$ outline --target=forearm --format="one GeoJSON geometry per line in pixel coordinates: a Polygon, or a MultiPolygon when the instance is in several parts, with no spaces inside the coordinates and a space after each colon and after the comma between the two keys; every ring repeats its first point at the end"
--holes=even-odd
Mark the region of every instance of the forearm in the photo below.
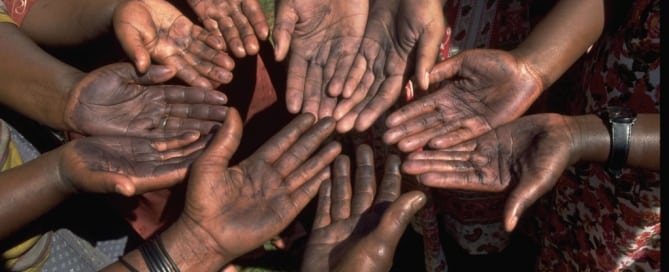
{"type": "Polygon", "coordinates": [[[28,12],[21,26],[21,28],[28,36],[39,44],[51,46],[75,46],[99,36],[102,34],[112,31],[112,21],[114,10],[121,0],[38,0],[31,8],[28,12]]]}
{"type": "MultiPolygon", "coordinates": [[[[658,171],[660,166],[660,129],[659,131],[660,121],[659,114],[639,114],[634,126],[632,128],[630,146],[626,165],[630,167],[635,167],[658,171]]],[[[594,114],[572,117],[574,128],[572,130],[577,141],[576,148],[576,157],[573,159],[577,161],[598,162],[605,163],[608,159],[610,148],[610,135],[607,127],[602,119],[594,114]]]]}
{"type": "Polygon", "coordinates": [[[579,0],[563,0],[558,2],[540,23],[535,27],[527,38],[515,49],[510,52],[521,61],[527,63],[542,81],[544,89],[554,83],[601,35],[604,27],[605,15],[604,1],[600,0],[585,1],[579,0]]]}
{"type": "Polygon", "coordinates": [[[5,64],[0,66],[0,103],[34,120],[56,129],[68,129],[63,119],[68,93],[84,74],[84,73],[56,59],[44,51],[20,31],[15,25],[7,23],[0,23],[0,58],[5,64]]]}
{"type": "Polygon", "coordinates": [[[44,154],[37,158],[20,166],[8,170],[0,173],[0,219],[3,223],[0,226],[0,239],[5,238],[21,228],[44,214],[67,198],[71,193],[60,180],[58,173],[58,166],[61,148],[60,148],[44,154]]]}

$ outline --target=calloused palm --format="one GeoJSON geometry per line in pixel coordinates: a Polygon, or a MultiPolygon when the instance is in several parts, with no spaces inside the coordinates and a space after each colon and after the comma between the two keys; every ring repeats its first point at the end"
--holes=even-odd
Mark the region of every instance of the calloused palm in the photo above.
{"type": "Polygon", "coordinates": [[[409,174],[420,175],[420,181],[428,186],[439,188],[498,192],[512,188],[504,213],[505,227],[507,231],[513,230],[520,215],[540,197],[553,188],[559,177],[567,166],[576,162],[574,131],[563,116],[556,114],[538,114],[520,118],[476,138],[445,149],[430,151],[419,151],[411,153],[402,165],[402,170],[409,174]]]}
{"type": "Polygon", "coordinates": [[[215,88],[221,84],[230,82],[233,76],[234,60],[223,51],[224,45],[223,39],[215,33],[210,32],[195,24],[191,21],[175,7],[167,1],[161,0],[134,0],[122,2],[115,10],[113,21],[115,32],[123,48],[141,73],[146,72],[152,60],[159,64],[166,65],[177,71],[177,77],[189,85],[207,88],[215,88]]]}
{"type": "Polygon", "coordinates": [[[321,118],[332,116],[333,111],[337,102],[338,91],[327,91],[339,89],[343,78],[345,78],[352,64],[361,42],[367,20],[369,0],[353,0],[349,1],[329,0],[279,0],[276,5],[276,16],[273,37],[275,44],[275,56],[278,61],[283,61],[288,55],[288,64],[286,94],[287,109],[294,114],[300,111],[311,113],[321,118]]]}
{"type": "Polygon", "coordinates": [[[399,170],[400,159],[396,156],[390,156],[386,162],[384,176],[377,194],[373,156],[370,146],[362,145],[357,150],[355,181],[353,193],[351,193],[351,174],[348,156],[340,156],[335,162],[331,180],[324,182],[320,187],[317,212],[304,256],[302,266],[302,271],[390,271],[395,250],[400,238],[416,212],[425,205],[426,199],[422,192],[415,191],[400,195],[401,176],[399,170]]]}
{"type": "Polygon", "coordinates": [[[343,100],[338,103],[333,116],[338,120],[337,131],[342,132],[348,131],[355,127],[356,131],[363,131],[370,127],[383,113],[395,103],[408,79],[415,74],[418,82],[422,88],[427,89],[428,82],[427,75],[436,61],[440,43],[446,30],[441,0],[375,0],[370,10],[369,20],[366,27],[363,40],[352,68],[348,74],[342,90],[343,100]]]}
{"type": "Polygon", "coordinates": [[[204,148],[207,140],[206,136],[199,139],[200,134],[195,131],[189,131],[173,137],[156,139],[149,139],[137,137],[99,136],[87,137],[75,140],[65,145],[59,163],[58,174],[67,187],[80,192],[107,193],[119,193],[129,196],[159,189],[167,188],[183,180],[190,165],[198,156],[204,148]]]}
{"type": "Polygon", "coordinates": [[[430,82],[437,85],[433,92],[402,107],[388,116],[386,123],[389,129],[384,135],[384,142],[388,144],[397,144],[401,151],[412,151],[427,145],[433,148],[445,148],[481,135],[522,115],[540,94],[543,89],[542,81],[530,66],[518,60],[508,52],[489,49],[476,49],[463,52],[436,65],[430,74],[430,82]]]}
{"type": "Polygon", "coordinates": [[[258,39],[263,40],[267,40],[269,33],[269,27],[260,3],[256,0],[187,0],[188,4],[199,18],[206,29],[223,37],[225,41],[224,47],[234,55],[239,58],[249,55],[254,55],[258,53],[260,47],[258,39]]]}
{"type": "Polygon", "coordinates": [[[321,182],[329,176],[328,166],[340,152],[341,146],[334,141],[317,150],[334,130],[334,120],[325,118],[314,125],[315,118],[309,114],[300,115],[258,149],[255,153],[235,166],[228,166],[228,162],[238,146],[241,137],[242,123],[236,110],[231,109],[224,125],[198,160],[193,164],[188,184],[185,208],[177,223],[197,233],[206,233],[208,237],[202,237],[203,243],[213,244],[214,251],[229,258],[235,258],[258,247],[281,231],[289,224],[317,193],[321,182]]]}
{"type": "Polygon", "coordinates": [[[227,97],[219,91],[203,88],[172,85],[158,85],[174,76],[175,71],[163,66],[150,66],[146,74],[140,76],[130,63],[117,63],[94,70],[81,79],[69,94],[64,119],[71,130],[88,135],[106,135],[152,137],[165,137],[183,130],[196,130],[204,134],[208,133],[224,119],[228,109],[225,105],[227,97]]]}

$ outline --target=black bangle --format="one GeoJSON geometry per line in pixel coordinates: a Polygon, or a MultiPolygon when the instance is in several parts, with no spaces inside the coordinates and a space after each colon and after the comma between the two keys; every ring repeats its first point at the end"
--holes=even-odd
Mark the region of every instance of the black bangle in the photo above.
{"type": "Polygon", "coordinates": [[[170,257],[162,244],[161,240],[159,235],[156,235],[140,246],[140,251],[150,272],[178,272],[180,271],[178,267],[170,257]]]}
{"type": "Polygon", "coordinates": [[[139,272],[138,270],[129,263],[121,256],[120,256],[118,260],[119,262],[131,272],[139,272]]]}

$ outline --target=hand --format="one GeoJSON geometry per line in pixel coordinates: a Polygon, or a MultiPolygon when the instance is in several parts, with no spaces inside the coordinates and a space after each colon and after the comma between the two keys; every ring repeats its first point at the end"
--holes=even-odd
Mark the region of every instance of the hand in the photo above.
{"type": "Polygon", "coordinates": [[[511,192],[504,211],[504,219],[505,229],[510,232],[514,229],[520,215],[540,197],[552,189],[565,168],[576,161],[573,150],[575,145],[574,132],[564,117],[556,114],[540,114],[523,117],[489,132],[479,137],[443,150],[415,152],[410,154],[402,165],[402,170],[409,174],[420,175],[420,181],[428,186],[449,189],[500,192],[517,183],[511,192]]]}
{"type": "Polygon", "coordinates": [[[224,41],[220,36],[213,34],[194,24],[177,9],[167,1],[161,0],[124,1],[116,8],[113,19],[114,28],[121,45],[132,60],[141,74],[146,72],[152,59],[158,63],[171,67],[177,72],[177,77],[192,86],[207,88],[216,88],[222,83],[229,83],[233,76],[231,71],[234,67],[234,61],[223,51],[224,41]]]}
{"type": "Polygon", "coordinates": [[[200,244],[207,246],[209,252],[217,252],[229,261],[260,246],[287,226],[317,193],[320,183],[329,177],[328,166],[340,152],[341,146],[335,142],[328,143],[319,152],[315,151],[334,130],[334,120],[324,119],[313,125],[315,118],[309,114],[300,115],[258,149],[255,153],[235,166],[228,167],[228,162],[238,146],[241,137],[242,123],[237,111],[231,108],[224,124],[203,154],[193,165],[188,183],[185,208],[181,216],[175,224],[190,232],[207,234],[200,237],[200,244]]]}
{"type": "Polygon", "coordinates": [[[441,1],[437,0],[375,0],[370,11],[369,21],[365,30],[364,37],[353,66],[348,74],[341,94],[345,99],[339,102],[334,111],[334,118],[338,121],[337,130],[342,133],[350,130],[355,126],[356,131],[363,131],[369,128],[379,116],[394,104],[411,75],[415,75],[420,87],[428,89],[428,80],[427,75],[436,61],[440,43],[446,30],[441,1]]]}
{"type": "Polygon", "coordinates": [[[400,195],[401,176],[399,172],[400,159],[396,156],[390,156],[386,162],[385,171],[380,191],[376,193],[373,156],[370,146],[362,145],[357,150],[355,181],[353,196],[351,192],[351,176],[348,156],[341,156],[335,160],[332,179],[323,183],[320,188],[317,212],[314,222],[313,229],[306,248],[302,266],[302,271],[390,271],[396,247],[407,226],[417,211],[425,205],[426,199],[422,192],[415,191],[400,195]]]}
{"type": "Polygon", "coordinates": [[[399,149],[406,152],[415,150],[427,144],[431,148],[442,149],[481,135],[498,126],[516,119],[526,111],[543,90],[542,82],[527,64],[520,62],[512,55],[504,51],[485,49],[477,49],[463,52],[435,66],[430,75],[430,83],[442,83],[434,92],[412,102],[389,115],[385,123],[389,128],[384,135],[384,142],[388,144],[398,144],[399,149]]]}
{"type": "Polygon", "coordinates": [[[194,87],[163,85],[150,85],[166,81],[174,75],[174,71],[164,66],[150,66],[146,74],[139,76],[134,68],[129,63],[119,63],[102,67],[84,76],[70,92],[64,118],[65,122],[71,130],[88,135],[116,135],[146,137],[163,137],[174,134],[175,131],[194,130],[207,134],[224,119],[228,108],[224,106],[227,99],[225,95],[218,91],[194,87]]]}
{"type": "Polygon", "coordinates": [[[140,194],[145,192],[169,187],[183,180],[190,165],[197,157],[206,144],[206,136],[199,140],[199,132],[190,131],[170,138],[152,139],[133,137],[115,137],[105,136],[87,137],[70,142],[64,146],[58,168],[58,175],[67,188],[77,191],[100,193],[110,193],[114,192],[129,196],[140,194]]]}
{"type": "Polygon", "coordinates": [[[225,39],[226,49],[239,58],[249,55],[254,55],[258,53],[260,46],[258,40],[266,40],[269,34],[269,27],[260,4],[257,0],[186,0],[195,13],[200,19],[205,28],[211,32],[220,34],[225,39]]]}
{"type": "Polygon", "coordinates": [[[278,61],[284,60],[290,48],[287,75],[286,100],[288,111],[294,113],[301,111],[311,113],[320,118],[331,116],[336,105],[338,93],[330,90],[336,90],[346,76],[360,44],[367,20],[368,0],[351,0],[347,1],[331,0],[282,0],[277,2],[275,23],[273,37],[275,44],[275,56],[278,61]]]}

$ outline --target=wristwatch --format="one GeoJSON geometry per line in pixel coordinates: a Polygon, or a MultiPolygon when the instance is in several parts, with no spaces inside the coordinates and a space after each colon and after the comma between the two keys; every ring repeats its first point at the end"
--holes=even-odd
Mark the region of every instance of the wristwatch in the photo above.
{"type": "Polygon", "coordinates": [[[607,165],[608,172],[616,178],[620,178],[622,175],[622,169],[626,163],[630,146],[631,130],[637,118],[635,112],[628,108],[617,106],[609,106],[602,112],[601,116],[609,129],[610,135],[610,150],[607,165]]]}

